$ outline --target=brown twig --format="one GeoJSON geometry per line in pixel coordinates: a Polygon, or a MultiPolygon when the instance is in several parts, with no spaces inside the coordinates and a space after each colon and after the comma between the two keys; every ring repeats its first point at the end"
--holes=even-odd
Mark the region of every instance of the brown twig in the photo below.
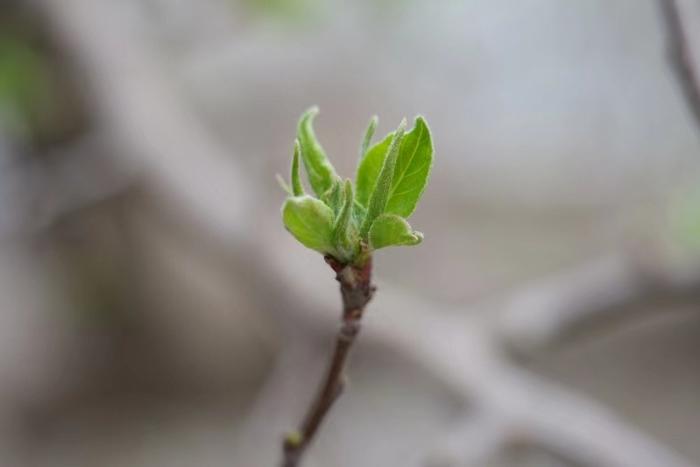
{"type": "Polygon", "coordinates": [[[344,372],[349,353],[359,332],[362,315],[367,304],[371,299],[375,289],[371,284],[371,258],[361,267],[340,264],[333,257],[325,257],[326,261],[336,273],[336,278],[340,284],[343,305],[342,324],[337,336],[329,367],[320,389],[312,403],[298,431],[288,434],[285,438],[283,445],[283,456],[282,467],[298,467],[301,458],[333,404],[341,394],[345,385],[345,377],[344,372]]]}
{"type": "Polygon", "coordinates": [[[687,105],[698,125],[700,125],[700,83],[693,59],[686,28],[684,24],[677,0],[659,0],[659,4],[665,24],[669,59],[676,73],[679,83],[684,94],[687,105]]]}

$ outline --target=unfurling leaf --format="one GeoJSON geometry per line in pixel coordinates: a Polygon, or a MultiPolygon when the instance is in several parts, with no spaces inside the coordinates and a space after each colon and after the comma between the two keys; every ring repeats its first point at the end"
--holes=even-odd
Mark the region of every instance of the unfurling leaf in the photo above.
{"type": "Polygon", "coordinates": [[[282,209],[283,219],[285,226],[296,239],[305,246],[324,254],[335,254],[333,242],[333,211],[321,201],[310,196],[306,195],[287,198],[282,209]]]}
{"type": "Polygon", "coordinates": [[[313,120],[318,112],[318,107],[312,107],[303,114],[298,125],[298,138],[301,148],[301,155],[307,172],[310,185],[318,197],[323,196],[332,186],[334,182],[338,178],[333,167],[328,160],[324,151],[316,137],[313,128],[313,120]]]}
{"type": "Polygon", "coordinates": [[[294,150],[291,168],[291,184],[292,194],[295,196],[301,196],[305,194],[303,186],[301,182],[300,171],[300,164],[299,160],[300,148],[299,140],[295,140],[294,145],[294,150]]]}
{"type": "Polygon", "coordinates": [[[380,215],[384,213],[390,195],[390,191],[392,187],[392,182],[401,144],[404,134],[406,123],[405,118],[400,124],[394,135],[390,144],[385,158],[367,206],[367,212],[361,228],[361,235],[365,239],[374,220],[380,215]]]}
{"type": "Polygon", "coordinates": [[[278,176],[279,183],[289,195],[282,208],[284,224],[294,237],[305,246],[331,257],[342,265],[364,266],[373,250],[396,245],[415,245],[422,241],[422,234],[412,230],[406,219],[414,210],[424,190],[432,165],[433,149],[430,131],[424,119],[417,117],[413,128],[407,132],[405,118],[396,131],[390,133],[380,142],[372,144],[378,120],[376,116],[370,119],[359,149],[360,155],[355,184],[338,176],[314,134],[313,120],[319,109],[314,107],[306,111],[300,118],[291,166],[291,182],[289,186],[278,176]],[[309,184],[316,196],[306,194],[301,178],[301,160],[306,171],[309,184]]]}
{"type": "Polygon", "coordinates": [[[366,154],[377,126],[378,122],[378,118],[376,115],[371,118],[365,133],[360,149],[359,160],[362,161],[366,154]]]}
{"type": "Polygon", "coordinates": [[[384,162],[389,147],[395,132],[391,132],[381,141],[370,147],[361,161],[358,167],[356,177],[356,198],[359,204],[366,208],[368,205],[369,199],[376,183],[377,178],[384,162]]]}
{"type": "Polygon", "coordinates": [[[356,240],[356,232],[354,232],[354,227],[352,223],[352,213],[354,202],[351,180],[346,180],[344,186],[344,203],[339,213],[334,226],[333,240],[337,250],[343,258],[339,259],[351,258],[356,249],[353,245],[356,240]]]}
{"type": "MultiPolygon", "coordinates": [[[[426,186],[432,165],[433,155],[433,149],[432,140],[429,128],[423,117],[418,116],[415,121],[414,128],[407,132],[401,144],[392,181],[388,200],[384,212],[397,214],[406,218],[412,214],[426,186]]],[[[358,167],[356,185],[357,199],[360,204],[367,207],[371,195],[375,188],[380,171],[388,154],[388,148],[394,133],[390,133],[384,140],[370,148],[358,167]]]]}
{"type": "Polygon", "coordinates": [[[433,155],[433,146],[429,128],[423,117],[419,116],[415,121],[414,128],[406,134],[403,140],[392,182],[392,186],[385,212],[396,214],[405,218],[409,217],[413,212],[426,186],[432,165],[433,155]]]}
{"type": "Polygon", "coordinates": [[[338,215],[339,212],[344,204],[345,200],[344,196],[345,194],[342,180],[337,179],[333,181],[332,186],[320,197],[323,202],[332,209],[334,215],[338,215]]]}
{"type": "Polygon", "coordinates": [[[366,208],[359,203],[355,197],[353,208],[353,219],[358,227],[361,226],[366,216],[366,208]]]}
{"type": "Polygon", "coordinates": [[[410,245],[416,245],[422,241],[423,235],[419,232],[413,231],[411,227],[406,220],[399,216],[394,214],[383,214],[376,219],[372,225],[369,234],[369,238],[370,248],[374,250],[389,246],[410,245]]]}

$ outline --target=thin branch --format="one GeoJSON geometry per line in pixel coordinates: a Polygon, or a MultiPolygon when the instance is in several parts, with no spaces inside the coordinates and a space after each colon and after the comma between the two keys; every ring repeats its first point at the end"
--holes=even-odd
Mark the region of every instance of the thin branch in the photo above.
{"type": "Polygon", "coordinates": [[[296,467],[299,463],[302,456],[314,437],[330,409],[342,392],[345,385],[345,369],[350,351],[360,330],[360,324],[365,307],[371,299],[375,289],[371,284],[371,259],[361,268],[339,264],[332,258],[326,256],[326,260],[337,273],[336,279],[339,281],[343,305],[342,324],[337,336],[329,367],[316,398],[313,401],[298,431],[288,434],[283,442],[283,467],[296,467]]]}
{"type": "Polygon", "coordinates": [[[697,125],[700,126],[700,82],[693,58],[688,35],[677,0],[659,0],[659,5],[665,25],[669,60],[675,71],[678,81],[685,96],[685,101],[695,120],[697,125]]]}

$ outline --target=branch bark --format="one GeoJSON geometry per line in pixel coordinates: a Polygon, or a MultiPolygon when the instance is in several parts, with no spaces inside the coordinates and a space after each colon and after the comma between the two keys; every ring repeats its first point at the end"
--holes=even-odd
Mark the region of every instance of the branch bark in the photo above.
{"type": "Polygon", "coordinates": [[[375,289],[371,282],[371,273],[372,267],[371,258],[361,267],[340,264],[331,257],[325,257],[326,261],[336,273],[336,278],[340,284],[343,305],[342,324],[336,338],[335,346],[331,356],[329,368],[319,390],[298,430],[287,435],[283,444],[283,456],[282,467],[294,467],[298,466],[302,456],[314,437],[333,404],[341,394],[345,385],[345,369],[350,351],[360,330],[362,315],[367,304],[371,299],[375,289]]]}

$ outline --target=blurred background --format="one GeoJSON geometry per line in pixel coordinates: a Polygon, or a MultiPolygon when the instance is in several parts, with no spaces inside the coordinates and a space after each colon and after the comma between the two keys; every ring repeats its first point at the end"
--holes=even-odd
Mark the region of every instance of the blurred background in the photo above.
{"type": "Polygon", "coordinates": [[[350,368],[350,387],[334,408],[305,459],[305,466],[667,467],[700,465],[700,104],[695,68],[700,69],[700,3],[693,0],[488,1],[154,0],[2,0],[0,14],[0,467],[244,467],[278,465],[282,435],[297,425],[320,380],[336,327],[340,302],[332,273],[317,254],[303,248],[282,228],[279,211],[284,195],[273,176],[287,173],[298,116],[311,105],[321,106],[316,132],[340,174],[352,177],[362,134],[371,114],[380,116],[378,137],[393,129],[403,116],[425,115],[433,131],[436,161],[426,195],[410,223],[427,236],[419,247],[382,250],[374,261],[379,293],[371,304],[350,368]]]}

